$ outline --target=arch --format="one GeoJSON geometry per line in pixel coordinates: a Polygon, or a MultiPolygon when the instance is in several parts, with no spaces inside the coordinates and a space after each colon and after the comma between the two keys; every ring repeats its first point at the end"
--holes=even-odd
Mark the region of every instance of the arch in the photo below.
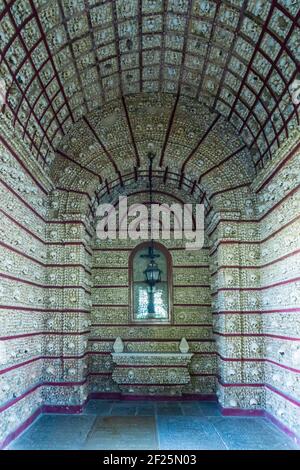
{"type": "MultiPolygon", "coordinates": [[[[171,114],[175,113],[181,97],[194,100],[195,106],[188,110],[192,113],[198,102],[203,102],[217,114],[224,116],[241,134],[252,150],[254,163],[258,167],[279,147],[283,137],[288,136],[291,129],[299,124],[299,106],[290,99],[289,91],[298,75],[298,38],[297,31],[300,12],[298,4],[285,4],[277,2],[250,2],[246,4],[203,2],[167,3],[162,10],[152,6],[138,10],[137,2],[119,2],[102,6],[96,4],[63,6],[58,2],[22,3],[13,0],[5,2],[0,13],[0,20],[4,24],[2,61],[0,71],[7,85],[5,106],[10,119],[30,144],[35,155],[45,167],[51,163],[50,151],[55,150],[72,125],[83,117],[92,127],[89,112],[114,102],[116,96],[120,97],[120,106],[112,105],[113,114],[105,114],[106,121],[111,124],[116,118],[115,114],[123,113],[130,124],[131,97],[138,93],[168,93],[168,106],[171,114]],[[108,45],[108,29],[112,33],[116,45],[112,50],[108,45]],[[158,52],[164,37],[164,53],[158,52]],[[162,32],[161,24],[167,25],[162,32]]],[[[134,160],[139,163],[139,154],[135,147],[134,160]]],[[[152,102],[153,109],[158,103],[152,102]]]]}
{"type": "MultiPolygon", "coordinates": [[[[165,322],[172,324],[173,322],[173,262],[171,253],[169,251],[163,244],[156,241],[153,241],[154,250],[160,251],[165,256],[167,263],[166,262],[167,270],[167,276],[168,300],[168,318],[165,322]]],[[[135,318],[133,310],[134,306],[133,291],[133,285],[134,281],[133,276],[133,265],[134,259],[138,252],[148,247],[151,242],[146,241],[137,245],[131,252],[129,257],[128,266],[129,292],[129,322],[134,323],[142,324],[141,321],[135,318]]],[[[158,320],[147,320],[147,323],[155,324],[158,320]]]]}

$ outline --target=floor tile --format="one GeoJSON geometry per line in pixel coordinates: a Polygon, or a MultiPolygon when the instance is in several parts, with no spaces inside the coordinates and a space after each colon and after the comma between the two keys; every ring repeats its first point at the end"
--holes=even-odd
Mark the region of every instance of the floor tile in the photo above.
{"type": "Polygon", "coordinates": [[[180,405],[182,412],[183,415],[188,416],[204,416],[199,406],[196,405],[195,402],[181,402],[180,405]]]}
{"type": "Polygon", "coordinates": [[[94,399],[96,400],[90,400],[83,410],[83,414],[86,415],[109,415],[111,411],[114,402],[113,401],[105,400],[98,400],[94,399]]]}
{"type": "Polygon", "coordinates": [[[24,448],[28,444],[28,449],[39,450],[58,450],[77,449],[81,447],[85,440],[87,435],[91,428],[95,419],[95,416],[69,415],[62,415],[53,414],[49,415],[43,415],[24,433],[20,437],[16,443],[24,448]]]}
{"type": "Polygon", "coordinates": [[[135,450],[139,449],[152,450],[158,449],[155,425],[155,418],[147,416],[111,416],[107,417],[98,417],[88,435],[85,443],[83,449],[130,450],[135,450]]]}
{"type": "Polygon", "coordinates": [[[216,403],[194,401],[168,402],[101,400],[90,400],[81,415],[42,415],[17,439],[10,445],[8,449],[23,450],[74,450],[78,449],[131,450],[143,449],[148,450],[188,450],[207,449],[216,450],[221,449],[244,450],[279,450],[300,449],[292,441],[266,418],[258,417],[226,417],[222,416],[216,403]]]}
{"type": "Polygon", "coordinates": [[[182,416],[183,412],[179,402],[157,402],[156,405],[156,412],[158,416],[163,415],[178,416],[182,416]]]}
{"type": "Polygon", "coordinates": [[[178,416],[174,417],[168,416],[158,416],[158,436],[160,449],[169,450],[203,450],[207,449],[216,450],[226,450],[226,446],[216,431],[207,418],[203,417],[187,416],[178,416]]]}
{"type": "Polygon", "coordinates": [[[279,431],[271,430],[263,418],[257,418],[253,417],[249,418],[239,417],[223,417],[221,418],[211,417],[210,421],[214,426],[219,434],[230,449],[237,450],[243,449],[248,450],[268,450],[293,449],[294,446],[291,440],[290,440],[279,431]]]}
{"type": "Polygon", "coordinates": [[[222,416],[219,408],[218,404],[213,402],[198,402],[198,405],[201,411],[204,416],[222,416]]]}
{"type": "Polygon", "coordinates": [[[114,416],[128,416],[135,415],[137,410],[137,405],[131,402],[116,402],[118,403],[113,403],[110,414],[114,416]]]}
{"type": "Polygon", "coordinates": [[[138,404],[137,407],[136,414],[139,416],[154,416],[156,413],[156,409],[155,404],[151,403],[141,404],[143,405],[138,404]]]}

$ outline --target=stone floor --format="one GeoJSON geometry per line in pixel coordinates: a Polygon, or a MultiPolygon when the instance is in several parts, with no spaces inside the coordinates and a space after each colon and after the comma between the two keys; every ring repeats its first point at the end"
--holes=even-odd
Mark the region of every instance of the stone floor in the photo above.
{"type": "Polygon", "coordinates": [[[81,415],[48,414],[40,416],[21,436],[10,445],[9,449],[18,450],[71,450],[75,449],[134,450],[196,450],[200,449],[219,450],[231,449],[236,450],[244,449],[255,450],[289,450],[297,448],[291,440],[270,422],[264,418],[258,417],[222,417],[216,404],[207,402],[132,402],[100,400],[91,400],[81,415]]]}

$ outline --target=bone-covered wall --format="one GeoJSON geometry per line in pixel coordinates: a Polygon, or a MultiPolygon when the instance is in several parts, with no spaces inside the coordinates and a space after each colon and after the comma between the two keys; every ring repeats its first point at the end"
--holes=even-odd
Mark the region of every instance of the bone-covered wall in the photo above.
{"type": "Polygon", "coordinates": [[[0,142],[0,212],[1,216],[0,231],[0,423],[0,444],[24,422],[39,413],[43,400],[42,394],[44,343],[44,334],[47,315],[45,306],[46,292],[45,288],[47,256],[46,231],[47,213],[47,194],[51,187],[46,178],[41,178],[39,184],[33,174],[24,165],[24,159],[30,160],[22,145],[12,144],[11,136],[8,132],[2,134],[0,142]]]}
{"type": "MultiPolygon", "coordinates": [[[[111,354],[114,341],[119,335],[124,342],[126,352],[179,352],[179,343],[184,336],[187,340],[193,356],[190,368],[191,382],[183,390],[183,394],[211,398],[215,395],[216,367],[215,343],[212,330],[211,298],[209,268],[209,251],[207,242],[201,250],[193,251],[185,250],[185,240],[160,241],[169,250],[172,260],[173,284],[173,310],[170,324],[152,325],[146,322],[132,323],[129,301],[129,257],[133,248],[142,242],[142,240],[95,240],[93,251],[91,333],[89,340],[90,362],[90,393],[101,395],[121,392],[112,378],[113,365],[111,354]]],[[[139,384],[131,385],[132,395],[164,395],[169,396],[175,393],[176,387],[157,386],[154,381],[152,387],[139,378],[139,384]]],[[[156,203],[166,202],[172,204],[172,198],[153,193],[156,203]]],[[[133,204],[141,200],[139,196],[130,196],[127,204],[133,204]]],[[[172,382],[176,385],[176,376],[172,382]]],[[[148,373],[145,367],[144,374],[148,373]]]]}
{"type": "Polygon", "coordinates": [[[300,151],[299,144],[290,148],[287,145],[265,172],[260,175],[253,187],[257,195],[257,205],[260,230],[260,284],[262,325],[264,337],[264,359],[265,409],[285,426],[299,435],[300,431],[300,279],[300,193],[299,189],[300,177],[300,151]]]}
{"type": "MultiPolygon", "coordinates": [[[[299,147],[289,141],[249,186],[233,190],[227,188],[209,197],[205,247],[197,253],[186,251],[176,242],[165,242],[172,256],[174,295],[173,324],[162,326],[131,325],[129,321],[128,300],[128,259],[135,242],[117,240],[111,243],[96,241],[92,215],[86,215],[90,197],[85,191],[56,189],[48,178],[31,159],[27,151],[8,133],[1,140],[0,184],[1,192],[1,208],[0,308],[1,334],[0,339],[1,445],[8,441],[42,411],[79,412],[89,397],[118,393],[117,385],[112,381],[112,363],[110,355],[115,338],[121,335],[128,351],[177,351],[180,339],[185,336],[194,355],[190,369],[192,382],[183,392],[187,395],[201,397],[216,394],[225,413],[264,413],[299,436],[299,147]]],[[[149,390],[141,385],[133,390],[134,394],[169,394],[169,390],[149,390]]],[[[139,186],[131,202],[144,202],[139,186]]],[[[156,202],[165,202],[165,196],[157,191],[156,202]]],[[[172,191],[177,198],[178,185],[175,181],[172,191]]],[[[219,171],[217,167],[211,173],[211,179],[219,171]]]]}

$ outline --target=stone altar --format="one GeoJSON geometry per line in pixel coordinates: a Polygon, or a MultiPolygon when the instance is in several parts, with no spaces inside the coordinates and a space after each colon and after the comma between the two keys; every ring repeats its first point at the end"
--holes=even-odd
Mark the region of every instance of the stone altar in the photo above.
{"type": "Polygon", "coordinates": [[[113,371],[112,378],[118,385],[120,389],[123,393],[138,393],[138,386],[143,388],[149,384],[149,393],[156,394],[182,395],[182,389],[186,384],[190,383],[191,379],[188,367],[193,355],[192,353],[162,353],[164,352],[150,353],[123,352],[121,353],[112,353],[113,362],[115,366],[113,371]]]}

